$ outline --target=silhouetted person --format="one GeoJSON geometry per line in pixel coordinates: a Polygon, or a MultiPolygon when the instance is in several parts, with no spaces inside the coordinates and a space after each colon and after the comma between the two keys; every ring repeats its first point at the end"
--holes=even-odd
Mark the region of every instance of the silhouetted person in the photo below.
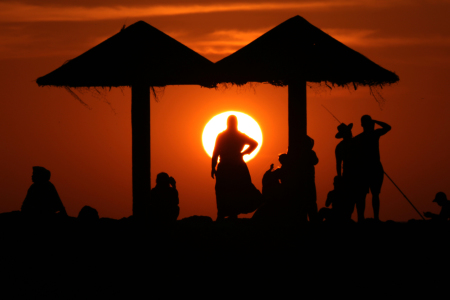
{"type": "Polygon", "coordinates": [[[286,180],[286,172],[285,168],[288,163],[288,158],[287,154],[279,154],[279,161],[282,165],[278,168],[274,170],[274,166],[272,163],[269,169],[264,175],[262,181],[262,193],[264,202],[253,215],[252,219],[263,220],[274,220],[286,217],[283,209],[286,208],[286,202],[282,182],[286,180]]]}
{"type": "Polygon", "coordinates": [[[281,166],[273,171],[273,173],[280,183],[285,185],[289,183],[289,181],[292,181],[292,178],[290,178],[288,170],[289,166],[289,158],[288,154],[284,153],[279,155],[279,161],[281,165],[281,166]]]}
{"type": "Polygon", "coordinates": [[[348,125],[341,123],[337,128],[338,132],[334,137],[338,139],[343,139],[336,147],[335,151],[336,163],[337,176],[344,176],[350,173],[354,173],[354,166],[352,169],[354,158],[352,158],[352,137],[353,139],[352,130],[353,124],[351,123],[348,125]]]}
{"type": "Polygon", "coordinates": [[[328,193],[327,198],[325,204],[326,208],[321,208],[319,212],[319,219],[321,220],[325,219],[331,221],[343,221],[351,219],[351,211],[352,203],[348,200],[343,177],[339,176],[335,176],[333,183],[334,189],[328,193]],[[331,208],[327,208],[331,206],[331,208]]]}
{"type": "Polygon", "coordinates": [[[314,140],[307,135],[302,146],[305,147],[305,156],[302,160],[302,163],[300,172],[303,172],[302,176],[302,180],[299,184],[302,193],[301,200],[306,214],[310,221],[316,221],[318,212],[317,204],[317,200],[315,180],[315,165],[317,165],[319,161],[317,156],[314,150],[312,150],[314,145],[314,140]]]}
{"type": "MultiPolygon", "coordinates": [[[[379,211],[380,203],[379,196],[384,177],[384,171],[380,160],[379,141],[380,137],[384,135],[391,130],[391,126],[381,121],[374,120],[368,115],[361,116],[361,125],[364,131],[354,138],[354,141],[358,157],[356,165],[358,169],[357,173],[365,190],[365,194],[368,194],[369,188],[372,195],[372,203],[374,214],[374,219],[379,221],[379,211]],[[378,129],[374,129],[376,124],[382,127],[378,129]]],[[[365,200],[365,195],[361,199],[357,199],[356,205],[358,216],[358,221],[364,220],[365,200]]]]}
{"type": "Polygon", "coordinates": [[[433,220],[440,221],[447,221],[450,217],[450,202],[447,198],[445,193],[441,192],[438,192],[435,197],[435,199],[431,202],[436,202],[440,207],[441,205],[441,210],[439,214],[435,214],[430,212],[424,212],[424,216],[433,220]]]}
{"type": "Polygon", "coordinates": [[[99,219],[99,215],[97,210],[89,206],[84,206],[80,211],[78,215],[77,219],[82,221],[91,222],[98,221],[99,219]]]}
{"type": "Polygon", "coordinates": [[[274,164],[271,164],[269,170],[265,172],[263,176],[262,183],[262,192],[263,198],[265,203],[268,202],[272,201],[280,195],[281,191],[281,184],[276,172],[274,170],[273,172],[274,164]]]}
{"type": "Polygon", "coordinates": [[[230,218],[237,218],[238,214],[243,213],[248,213],[255,210],[257,206],[253,207],[256,202],[261,201],[261,193],[252,185],[250,174],[247,166],[243,159],[243,155],[250,154],[257,148],[258,144],[255,140],[238,131],[237,117],[231,114],[227,120],[227,129],[218,135],[215,142],[215,146],[212,158],[212,164],[211,177],[216,179],[215,189],[218,214],[217,220],[221,220],[228,216],[230,218]],[[249,146],[244,152],[243,150],[247,144],[249,146]],[[220,162],[217,166],[217,162],[220,157],[220,162]]]}
{"type": "Polygon", "coordinates": [[[350,215],[353,213],[356,200],[365,197],[366,190],[360,180],[356,164],[357,162],[357,155],[352,133],[353,124],[346,125],[345,123],[341,123],[337,128],[338,132],[334,137],[338,139],[342,139],[335,148],[336,166],[337,176],[342,178],[342,187],[345,192],[345,196],[349,203],[350,215]]]}
{"type": "Polygon", "coordinates": [[[178,192],[176,188],[176,182],[174,178],[169,176],[167,173],[162,172],[157,175],[156,182],[156,186],[151,190],[150,194],[149,211],[150,219],[154,221],[167,222],[175,222],[177,219],[180,211],[179,206],[179,201],[178,192]]]}
{"type": "Polygon", "coordinates": [[[23,202],[21,209],[22,213],[28,216],[38,218],[46,218],[53,217],[57,215],[63,216],[67,216],[66,211],[58,194],[53,184],[49,181],[51,176],[50,171],[42,167],[35,166],[33,167],[32,180],[33,184],[31,185],[23,202]]]}

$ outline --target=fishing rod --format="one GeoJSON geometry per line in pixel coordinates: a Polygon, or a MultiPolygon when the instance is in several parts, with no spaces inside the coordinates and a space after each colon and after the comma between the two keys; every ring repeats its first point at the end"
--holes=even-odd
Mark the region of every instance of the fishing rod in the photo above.
{"type": "MultiPolygon", "coordinates": [[[[386,176],[393,184],[399,191],[404,197],[408,202],[420,216],[424,221],[425,219],[422,215],[408,198],[396,184],[390,176],[384,171],[384,173],[386,176]]],[[[334,118],[340,125],[341,123],[337,117],[322,104],[322,105],[326,111],[327,110],[334,118]]]]}

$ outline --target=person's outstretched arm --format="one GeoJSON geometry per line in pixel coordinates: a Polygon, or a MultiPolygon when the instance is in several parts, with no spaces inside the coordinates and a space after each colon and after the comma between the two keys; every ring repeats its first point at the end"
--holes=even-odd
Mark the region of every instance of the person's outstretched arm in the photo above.
{"type": "Polygon", "coordinates": [[[391,130],[391,126],[386,123],[380,121],[374,120],[372,121],[376,124],[377,124],[383,128],[377,129],[377,133],[378,132],[380,136],[385,134],[391,130]]]}
{"type": "Polygon", "coordinates": [[[440,215],[430,212],[424,212],[423,215],[427,218],[437,219],[439,216],[440,215]]]}
{"type": "Polygon", "coordinates": [[[251,138],[247,136],[246,137],[245,144],[247,144],[250,146],[244,151],[240,153],[243,155],[251,154],[257,147],[258,145],[258,142],[251,138]]]}

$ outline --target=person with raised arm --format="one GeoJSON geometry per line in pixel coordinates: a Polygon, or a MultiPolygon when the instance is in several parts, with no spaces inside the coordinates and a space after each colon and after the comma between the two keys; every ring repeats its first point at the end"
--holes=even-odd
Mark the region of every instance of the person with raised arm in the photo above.
{"type": "Polygon", "coordinates": [[[254,140],[238,130],[238,121],[236,116],[230,115],[227,120],[227,129],[219,134],[216,139],[212,158],[211,173],[211,177],[216,179],[216,183],[215,187],[217,207],[218,211],[217,220],[221,220],[226,217],[231,218],[237,218],[238,214],[243,213],[248,213],[256,209],[262,201],[260,192],[256,189],[252,183],[249,171],[244,159],[244,155],[250,154],[257,148],[258,143],[254,140]],[[243,150],[247,144],[249,148],[243,150]],[[218,163],[219,157],[221,161],[218,163]]]}
{"type": "MultiPolygon", "coordinates": [[[[375,220],[379,221],[379,216],[380,200],[379,196],[384,177],[384,170],[381,163],[379,145],[380,137],[384,135],[391,130],[391,126],[383,122],[377,120],[373,120],[369,115],[363,115],[361,118],[361,125],[363,128],[363,132],[353,138],[357,158],[356,165],[358,169],[358,176],[361,180],[361,184],[366,194],[370,191],[372,195],[372,204],[375,220]],[[375,129],[375,125],[377,125],[382,128],[375,129]]],[[[365,199],[365,194],[364,197],[360,197],[356,202],[356,206],[358,215],[358,221],[364,221],[365,199]]]]}

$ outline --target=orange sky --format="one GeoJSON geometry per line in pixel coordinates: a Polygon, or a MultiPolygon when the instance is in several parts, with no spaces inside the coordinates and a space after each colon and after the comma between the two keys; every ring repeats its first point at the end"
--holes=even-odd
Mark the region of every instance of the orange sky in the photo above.
{"type": "MultiPolygon", "coordinates": [[[[108,1],[108,7],[101,1],[31,1],[0,1],[0,86],[2,106],[0,113],[1,158],[0,212],[19,210],[31,181],[31,167],[39,164],[52,171],[52,179],[69,214],[75,217],[85,204],[97,209],[101,217],[119,218],[131,215],[131,97],[129,88],[117,88],[97,94],[93,91],[77,92],[90,108],[82,105],[63,89],[50,87],[38,88],[35,80],[118,32],[122,26],[143,20],[173,37],[214,62],[232,53],[290,17],[299,15],[337,39],[389,70],[396,72],[400,78],[400,83],[380,90],[385,100],[382,104],[376,102],[366,87],[357,90],[335,89],[314,85],[308,92],[308,134],[315,139],[315,150],[320,160],[315,172],[319,207],[323,206],[335,174],[334,148],[338,142],[334,137],[338,123],[323,108],[322,103],[344,122],[354,122],[354,135],[362,131],[358,120],[365,113],[394,127],[380,142],[381,156],[385,169],[420,211],[439,211],[431,201],[437,191],[445,191],[450,197],[450,190],[447,173],[450,169],[450,130],[447,80],[450,76],[450,1],[260,1],[228,1],[211,3],[207,1],[151,1],[108,1]]],[[[262,176],[272,162],[277,165],[277,155],[287,149],[287,88],[277,88],[263,83],[239,88],[206,89],[195,86],[167,86],[157,102],[151,101],[152,182],[159,172],[165,171],[176,178],[180,197],[181,218],[193,215],[216,216],[214,181],[210,177],[210,159],[202,148],[201,136],[204,125],[214,115],[227,110],[243,111],[259,122],[264,134],[264,144],[258,156],[248,163],[254,184],[260,189],[262,176]]],[[[381,194],[380,219],[403,221],[419,217],[386,177],[381,194]]],[[[373,216],[369,200],[365,216],[373,216]]]]}

